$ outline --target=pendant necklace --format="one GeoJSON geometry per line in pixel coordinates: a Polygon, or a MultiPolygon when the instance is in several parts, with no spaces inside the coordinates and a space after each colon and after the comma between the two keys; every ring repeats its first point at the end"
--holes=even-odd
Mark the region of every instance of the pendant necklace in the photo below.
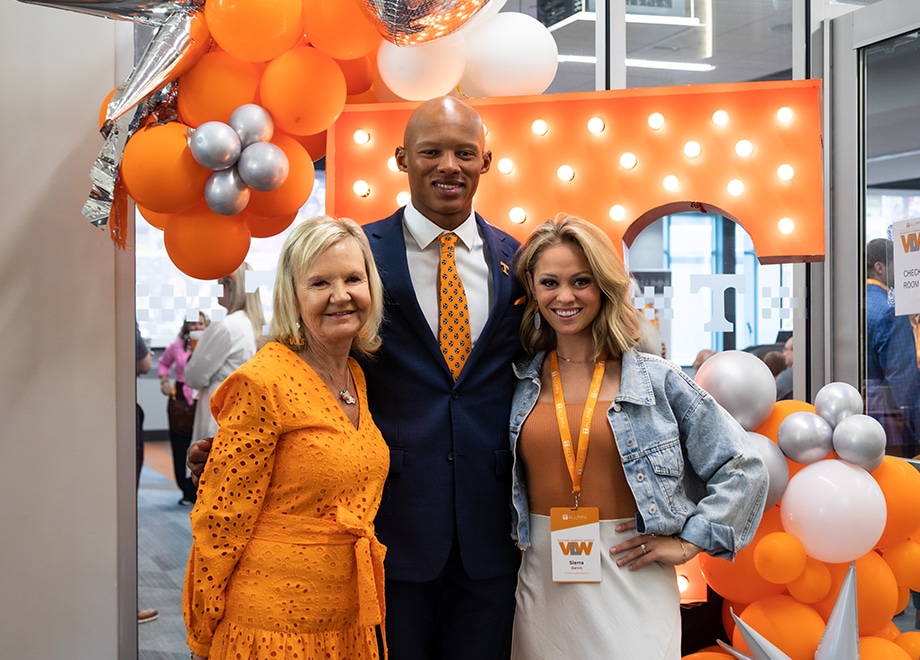
{"type": "MultiPolygon", "coordinates": [[[[341,401],[348,405],[354,405],[357,400],[350,392],[348,386],[350,370],[346,367],[346,378],[345,387],[339,390],[338,397],[341,401]]],[[[320,363],[320,365],[325,373],[326,373],[330,383],[332,383],[334,389],[335,387],[335,382],[327,368],[320,363]]]]}

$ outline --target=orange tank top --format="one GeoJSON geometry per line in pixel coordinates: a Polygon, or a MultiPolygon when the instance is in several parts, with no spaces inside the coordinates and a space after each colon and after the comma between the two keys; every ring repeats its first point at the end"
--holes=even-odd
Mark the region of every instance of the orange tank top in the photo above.
{"type": "MultiPolygon", "coordinates": [[[[548,516],[552,507],[574,506],[571,479],[565,463],[553,401],[538,402],[524,424],[518,442],[518,450],[524,465],[531,512],[548,516]]],[[[599,400],[591,424],[589,449],[581,486],[580,505],[598,507],[601,520],[607,520],[632,517],[638,512],[635,499],[629,487],[612,431],[605,414],[611,403],[599,400]]],[[[566,410],[568,420],[581,420],[585,402],[567,403],[566,410]]],[[[577,453],[578,434],[573,432],[574,449],[577,453]]]]}

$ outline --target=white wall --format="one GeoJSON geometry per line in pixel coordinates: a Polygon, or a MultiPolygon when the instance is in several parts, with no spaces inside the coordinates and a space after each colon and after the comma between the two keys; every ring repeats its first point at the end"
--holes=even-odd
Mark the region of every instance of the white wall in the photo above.
{"type": "Polygon", "coordinates": [[[130,658],[136,655],[136,553],[133,418],[133,254],[115,250],[107,234],[89,225],[80,212],[89,188],[88,171],[103,141],[96,129],[100,103],[115,83],[116,34],[126,25],[102,18],[6,0],[0,4],[0,254],[0,384],[0,658],[99,659],[130,658]]]}

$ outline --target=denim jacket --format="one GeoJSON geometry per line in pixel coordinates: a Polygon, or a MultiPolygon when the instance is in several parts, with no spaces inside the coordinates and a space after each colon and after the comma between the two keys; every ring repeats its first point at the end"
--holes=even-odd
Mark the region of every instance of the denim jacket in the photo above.
{"type": "MultiPolygon", "coordinates": [[[[762,457],[748,438],[747,433],[716,401],[673,364],[658,357],[631,350],[623,354],[620,390],[606,413],[624,466],[626,478],[637,503],[637,531],[643,534],[678,535],[713,556],[731,559],[751,540],[763,513],[769,478],[762,457]]],[[[516,447],[523,424],[539,397],[544,352],[513,365],[517,381],[510,422],[510,437],[513,456],[512,493],[512,536],[523,550],[530,546],[529,507],[525,471],[516,447]]]]}

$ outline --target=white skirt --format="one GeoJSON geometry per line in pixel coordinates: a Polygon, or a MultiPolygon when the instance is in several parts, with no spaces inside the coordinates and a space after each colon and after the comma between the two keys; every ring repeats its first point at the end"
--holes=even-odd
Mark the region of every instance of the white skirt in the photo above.
{"type": "Polygon", "coordinates": [[[608,548],[635,535],[635,530],[617,534],[615,527],[621,520],[600,522],[602,578],[600,583],[553,583],[550,538],[550,520],[548,516],[530,514],[532,546],[523,553],[516,591],[516,607],[513,630],[512,655],[513,660],[567,660],[571,659],[648,660],[679,660],[681,639],[679,597],[674,566],[656,563],[633,572],[617,566],[608,548]]]}

